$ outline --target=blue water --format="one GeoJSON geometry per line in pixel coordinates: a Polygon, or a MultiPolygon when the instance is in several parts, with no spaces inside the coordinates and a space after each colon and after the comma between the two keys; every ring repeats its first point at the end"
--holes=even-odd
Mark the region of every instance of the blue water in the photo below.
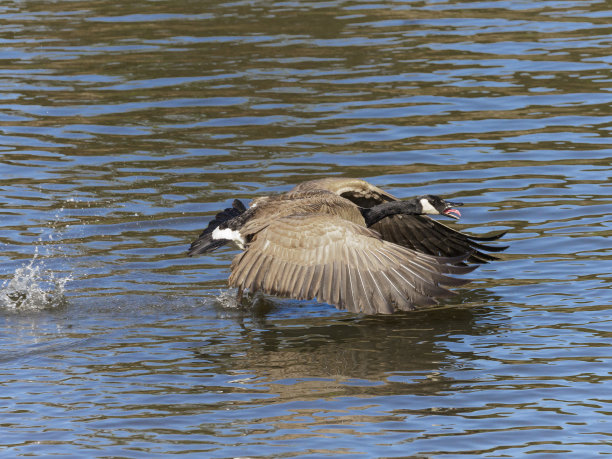
{"type": "Polygon", "coordinates": [[[610,219],[611,140],[610,11],[604,1],[424,1],[232,2],[148,1],[123,5],[105,1],[14,2],[0,7],[0,60],[0,323],[0,452],[3,456],[138,457],[173,455],[200,457],[544,457],[612,455],[610,373],[612,337],[610,219]],[[184,251],[214,214],[237,198],[245,199],[287,190],[301,181],[328,176],[362,177],[402,198],[430,193],[465,202],[462,219],[450,226],[477,235],[505,229],[503,258],[469,274],[472,281],[438,309],[380,317],[356,316],[319,303],[255,296],[249,309],[238,308],[226,281],[235,250],[227,247],[209,256],[187,258],[184,251]]]}

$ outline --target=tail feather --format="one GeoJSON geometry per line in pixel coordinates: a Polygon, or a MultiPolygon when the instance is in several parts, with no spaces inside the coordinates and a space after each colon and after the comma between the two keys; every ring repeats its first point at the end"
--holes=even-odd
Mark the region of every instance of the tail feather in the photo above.
{"type": "Polygon", "coordinates": [[[239,200],[235,199],[232,204],[232,208],[227,208],[217,214],[214,218],[203,231],[196,240],[192,242],[188,251],[187,255],[191,256],[203,253],[209,252],[230,242],[228,239],[212,239],[212,232],[222,224],[239,216],[247,210],[243,203],[239,200]]]}

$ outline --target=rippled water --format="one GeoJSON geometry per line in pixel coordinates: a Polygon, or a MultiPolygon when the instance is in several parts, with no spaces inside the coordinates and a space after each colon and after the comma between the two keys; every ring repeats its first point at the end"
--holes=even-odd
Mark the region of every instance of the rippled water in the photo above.
{"type": "Polygon", "coordinates": [[[1,336],[0,451],[9,456],[33,455],[147,457],[157,454],[203,457],[351,457],[571,455],[581,457],[612,453],[610,370],[612,351],[610,204],[612,100],[610,9],[605,1],[371,1],[203,2],[158,0],[120,4],[103,1],[8,2],[0,6],[0,194],[0,304],[1,336]],[[300,181],[332,175],[365,178],[402,198],[430,192],[466,202],[462,220],[452,226],[475,234],[508,229],[504,258],[472,272],[473,281],[442,309],[383,317],[358,317],[319,303],[257,297],[250,311],[232,307],[233,292],[226,290],[227,269],[235,252],[227,249],[205,257],[185,258],[186,247],[215,213],[235,197],[246,198],[287,190],[300,181]]]}

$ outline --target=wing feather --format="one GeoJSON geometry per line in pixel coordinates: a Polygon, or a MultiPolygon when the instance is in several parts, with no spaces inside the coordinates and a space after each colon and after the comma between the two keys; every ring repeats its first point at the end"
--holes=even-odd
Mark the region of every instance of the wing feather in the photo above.
{"type": "Polygon", "coordinates": [[[460,256],[472,252],[466,261],[474,263],[486,263],[499,258],[484,252],[501,252],[508,246],[493,246],[480,243],[494,241],[504,236],[505,232],[486,237],[470,236],[455,230],[425,215],[396,215],[385,218],[371,226],[379,232],[383,239],[430,255],[449,257],[460,256]]]}
{"type": "Polygon", "coordinates": [[[305,271],[304,278],[299,290],[297,299],[308,299],[310,296],[311,287],[313,280],[315,270],[313,266],[306,266],[305,271]]]}
{"type": "MultiPolygon", "coordinates": [[[[489,236],[471,236],[455,230],[425,215],[396,215],[382,219],[371,227],[380,233],[383,239],[430,255],[450,257],[461,256],[471,252],[466,261],[480,264],[499,259],[485,252],[501,252],[508,246],[494,246],[482,243],[499,240],[506,232],[499,233],[489,236]]],[[[361,179],[337,177],[328,177],[300,183],[291,192],[313,192],[319,190],[328,191],[344,198],[362,207],[371,207],[385,202],[398,200],[395,196],[361,179]]]]}
{"type": "Polygon", "coordinates": [[[460,273],[471,271],[472,267],[459,267],[452,264],[465,258],[441,258],[419,253],[407,248],[382,240],[377,232],[354,223],[324,214],[297,214],[276,219],[254,236],[244,253],[237,256],[232,264],[230,285],[253,291],[260,290],[269,294],[300,299],[315,299],[355,312],[371,313],[390,313],[397,309],[410,310],[419,306],[436,304],[435,298],[452,294],[445,286],[462,285],[465,281],[449,277],[447,273],[460,273]]]}

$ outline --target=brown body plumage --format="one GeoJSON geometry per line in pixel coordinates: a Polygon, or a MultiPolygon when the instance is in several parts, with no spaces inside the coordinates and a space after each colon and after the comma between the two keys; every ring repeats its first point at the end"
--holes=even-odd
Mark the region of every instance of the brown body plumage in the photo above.
{"type": "MultiPolygon", "coordinates": [[[[464,261],[482,263],[495,258],[482,251],[496,251],[504,248],[481,245],[481,241],[497,239],[500,235],[486,239],[467,236],[419,213],[436,213],[423,197],[398,203],[394,196],[362,180],[352,179],[326,178],[302,183],[287,193],[276,196],[256,198],[247,210],[239,201],[218,215],[191,246],[189,255],[207,252],[231,240],[236,241],[246,249],[233,259],[229,284],[239,290],[260,291],[273,295],[298,299],[315,299],[355,313],[391,313],[397,310],[408,310],[437,303],[436,298],[453,294],[446,288],[462,285],[468,281],[448,276],[470,272],[475,267],[465,265],[464,261]],[[394,207],[402,207],[400,215],[394,207]]],[[[449,203],[434,197],[444,204],[439,213],[451,214],[449,203]]]]}

